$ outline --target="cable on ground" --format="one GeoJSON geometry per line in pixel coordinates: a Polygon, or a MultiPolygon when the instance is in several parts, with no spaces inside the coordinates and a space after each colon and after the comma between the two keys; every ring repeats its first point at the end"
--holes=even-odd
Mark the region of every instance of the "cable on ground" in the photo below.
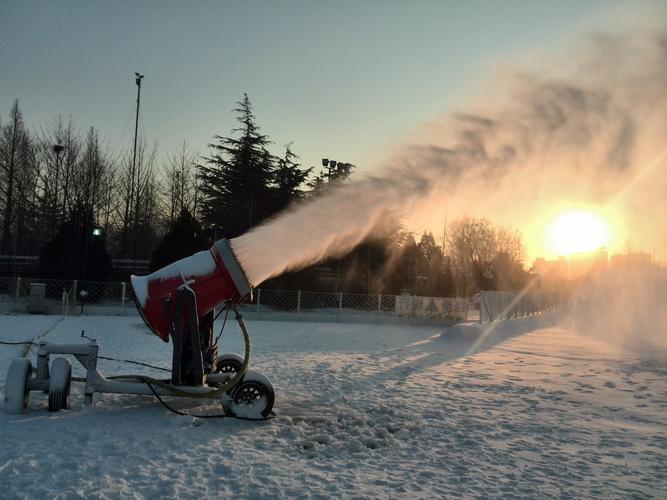
{"type": "Polygon", "coordinates": [[[234,415],[224,414],[200,415],[189,413],[184,412],[176,409],[167,404],[158,393],[154,388],[152,384],[146,383],[149,388],[158,401],[167,409],[172,412],[181,416],[185,416],[197,418],[232,418],[240,420],[252,421],[256,421],[269,420],[275,417],[275,414],[273,412],[267,417],[255,419],[255,418],[242,417],[234,415]]]}

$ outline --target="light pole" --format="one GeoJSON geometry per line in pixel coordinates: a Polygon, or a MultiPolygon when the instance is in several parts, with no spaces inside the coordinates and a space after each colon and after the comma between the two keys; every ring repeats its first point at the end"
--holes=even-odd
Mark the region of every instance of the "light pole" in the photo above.
{"type": "Polygon", "coordinates": [[[323,157],[322,162],[322,166],[327,168],[328,171],[327,176],[329,181],[330,181],[341,176],[347,177],[355,166],[352,164],[340,161],[332,160],[323,157]]]}
{"type": "MultiPolygon", "coordinates": [[[[144,77],[145,76],[135,71],[135,82],[137,86],[137,102],[136,107],[135,128],[134,141],[133,156],[131,178],[130,201],[130,206],[132,206],[135,186],[136,161],[138,130],[138,121],[140,105],[141,84],[144,77]]],[[[133,240],[133,251],[134,265],[136,269],[136,262],[137,216],[136,207],[131,207],[134,209],[133,240]]]]}
{"type": "MultiPolygon", "coordinates": [[[[102,236],[102,228],[93,227],[89,234],[88,229],[84,221],[84,228],[83,232],[84,236],[84,248],[83,271],[83,280],[85,281],[87,277],[87,269],[88,251],[89,239],[91,235],[93,240],[102,236]]],[[[83,290],[81,296],[84,297],[83,290]]]]}
{"type": "Polygon", "coordinates": [[[322,160],[322,166],[327,168],[328,172],[328,181],[330,181],[332,177],[332,172],[336,167],[338,162],[335,160],[331,160],[324,158],[322,160]]]}
{"type": "MultiPolygon", "coordinates": [[[[322,161],[322,166],[327,168],[327,183],[339,178],[346,179],[355,165],[349,163],[323,158],[322,161]]],[[[367,288],[370,288],[370,246],[368,247],[367,264],[367,288]]],[[[339,287],[341,260],[337,259],[336,280],[336,291],[338,291],[339,287]]]]}
{"type": "Polygon", "coordinates": [[[137,86],[137,102],[136,106],[135,127],[134,139],[133,158],[132,169],[134,174],[136,159],[137,140],[138,134],[138,122],[140,103],[141,84],[143,77],[145,76],[135,71],[135,82],[137,86]]]}

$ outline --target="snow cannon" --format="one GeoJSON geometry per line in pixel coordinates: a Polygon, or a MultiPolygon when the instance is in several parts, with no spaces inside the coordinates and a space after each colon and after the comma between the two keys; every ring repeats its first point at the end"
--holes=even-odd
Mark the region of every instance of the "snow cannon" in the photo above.
{"type": "Polygon", "coordinates": [[[86,337],[89,342],[78,344],[56,344],[40,341],[35,366],[27,358],[17,358],[10,365],[5,383],[4,408],[6,413],[21,413],[27,410],[30,391],[48,392],[48,410],[55,411],[69,407],[70,386],[72,382],[85,381],[84,395],[86,405],[92,405],[94,393],[134,394],[154,396],[167,408],[180,414],[195,415],[172,409],[160,396],[176,396],[193,399],[220,399],[224,414],[205,416],[232,417],[255,420],[273,417],[274,391],[270,380],[262,374],[249,369],[251,345],[247,327],[239,309],[244,299],[251,295],[251,287],[227,239],[215,242],[210,250],[199,252],[169,265],[147,276],[131,278],[137,308],[149,329],[163,340],[173,344],[171,380],[158,379],[144,375],[118,375],[107,378],[97,368],[99,346],[95,340],[86,337]],[[231,353],[218,355],[222,330],[216,338],[213,331],[216,308],[220,308],[218,314],[233,310],[246,346],[244,356],[231,353]],[[76,358],[86,371],[85,379],[73,379],[70,359],[62,355],[76,358]]]}
{"type": "Polygon", "coordinates": [[[247,296],[251,295],[252,290],[243,270],[226,239],[222,239],[215,242],[210,250],[202,251],[173,263],[146,276],[131,276],[131,282],[134,293],[136,307],[149,329],[164,341],[169,343],[170,329],[170,319],[175,316],[176,298],[178,291],[187,288],[193,291],[196,298],[196,315],[201,319],[220,305],[230,301],[238,304],[247,296]]]}

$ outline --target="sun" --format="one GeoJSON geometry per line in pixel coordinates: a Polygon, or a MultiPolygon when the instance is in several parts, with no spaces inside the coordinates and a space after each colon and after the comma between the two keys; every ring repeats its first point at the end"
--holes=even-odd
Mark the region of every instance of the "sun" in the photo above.
{"type": "Polygon", "coordinates": [[[568,255],[574,253],[593,251],[603,246],[607,246],[610,238],[608,228],[605,222],[600,216],[593,212],[587,211],[568,211],[557,216],[551,226],[550,231],[551,242],[554,249],[561,255],[568,255]]]}

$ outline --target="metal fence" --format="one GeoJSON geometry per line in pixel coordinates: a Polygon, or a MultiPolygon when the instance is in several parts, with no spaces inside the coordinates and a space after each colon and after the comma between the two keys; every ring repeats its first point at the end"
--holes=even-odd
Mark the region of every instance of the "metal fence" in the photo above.
{"type": "Polygon", "coordinates": [[[100,282],[76,280],[61,280],[17,277],[13,278],[0,277],[0,310],[7,312],[36,312],[48,314],[79,314],[83,311],[90,313],[109,314],[125,314],[126,310],[134,310],[128,284],[121,282],[100,282]],[[34,290],[40,290],[38,295],[34,290]],[[40,295],[37,301],[35,296],[40,295]]]}
{"type": "Polygon", "coordinates": [[[561,302],[560,296],[555,293],[521,292],[512,291],[483,291],[479,293],[480,299],[480,322],[483,323],[515,318],[530,316],[555,310],[561,302]]]}
{"type": "MultiPolygon", "coordinates": [[[[559,299],[555,294],[483,291],[471,298],[424,297],[411,295],[365,294],[255,289],[251,301],[245,303],[241,309],[248,318],[263,319],[352,320],[402,318],[447,322],[466,321],[476,321],[485,322],[531,315],[552,310],[558,305],[559,299]]],[[[75,280],[57,280],[30,278],[0,278],[0,312],[37,312],[62,315],[93,314],[123,315],[136,313],[131,286],[122,282],[99,282],[75,280]],[[36,288],[40,289],[43,296],[37,302],[34,297],[36,288]]]]}
{"type": "MultiPolygon", "coordinates": [[[[408,295],[368,294],[356,294],[336,292],[322,292],[255,289],[251,301],[245,303],[242,308],[245,315],[260,319],[306,319],[339,320],[343,318],[417,318],[427,320],[475,320],[479,318],[479,301],[474,299],[417,297],[408,295]]],[[[49,314],[99,314],[122,315],[135,313],[131,285],[121,282],[98,282],[74,280],[58,280],[31,278],[0,278],[0,310],[7,312],[39,312],[49,314]],[[38,308],[32,298],[34,285],[42,286],[44,295],[38,308]]]]}
{"type": "Polygon", "coordinates": [[[421,297],[409,295],[371,294],[357,294],[337,292],[320,292],[256,289],[252,301],[244,305],[244,312],[262,318],[276,318],[280,315],[285,316],[329,319],[334,318],[417,318],[427,320],[463,321],[479,319],[479,298],[467,299],[463,298],[421,297]]]}

